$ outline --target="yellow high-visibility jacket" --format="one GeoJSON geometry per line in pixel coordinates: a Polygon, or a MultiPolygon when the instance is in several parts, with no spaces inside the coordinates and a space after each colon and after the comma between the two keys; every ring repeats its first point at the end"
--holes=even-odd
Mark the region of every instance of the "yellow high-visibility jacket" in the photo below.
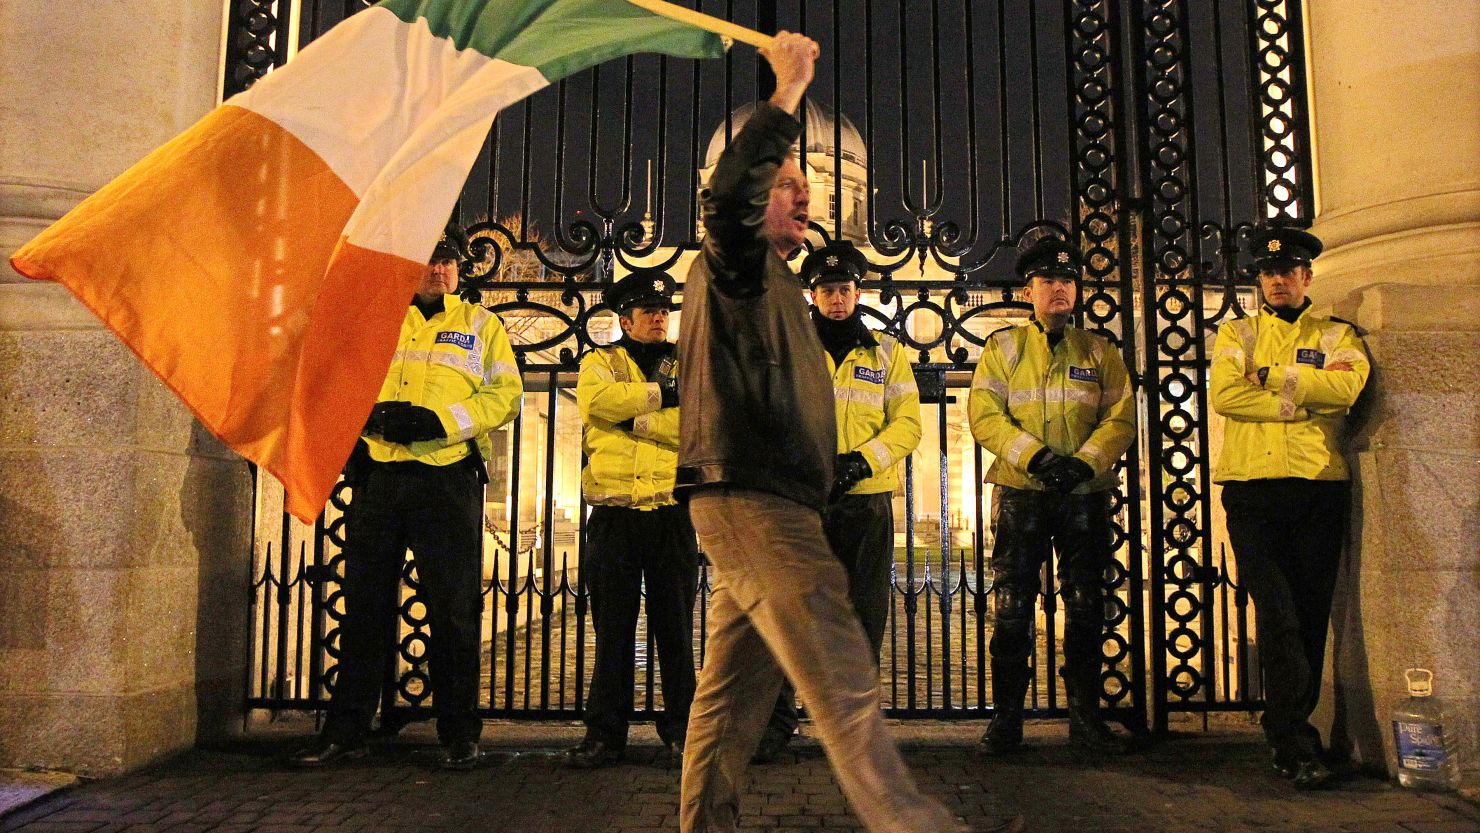
{"type": "MultiPolygon", "coordinates": [[[[649,382],[624,347],[613,345],[591,351],[582,359],[577,386],[577,402],[583,425],[583,448],[589,459],[582,475],[582,490],[587,504],[648,508],[675,503],[673,496],[677,464],[679,436],[679,408],[661,408],[661,390],[658,382],[649,382]],[[630,431],[617,425],[631,419],[630,431]]],[[[677,376],[677,361],[660,370],[673,378],[677,376]]]]}
{"type": "Polygon", "coordinates": [[[372,459],[383,462],[415,461],[438,466],[453,464],[469,454],[468,440],[476,440],[485,461],[491,459],[492,444],[488,434],[511,421],[520,411],[523,390],[522,380],[508,337],[499,317],[480,306],[446,294],[443,310],[428,320],[415,305],[410,305],[401,326],[397,349],[377,399],[381,401],[403,401],[431,409],[440,418],[446,437],[407,445],[388,442],[378,436],[365,437],[372,459]]]}
{"type": "Polygon", "coordinates": [[[1213,410],[1226,417],[1223,447],[1215,473],[1215,482],[1276,478],[1297,478],[1317,480],[1347,480],[1350,474],[1339,447],[1341,425],[1367,382],[1371,367],[1364,345],[1353,326],[1343,321],[1311,315],[1308,309],[1292,324],[1281,320],[1267,304],[1257,316],[1238,318],[1220,325],[1211,365],[1210,393],[1213,410]],[[1270,369],[1262,386],[1246,378],[1264,366],[1270,369]],[[1335,361],[1352,364],[1352,371],[1323,369],[1335,361]]]}
{"type": "Polygon", "coordinates": [[[984,481],[1020,489],[1043,490],[1045,486],[1025,470],[1036,453],[1047,445],[1056,454],[1074,456],[1092,466],[1096,477],[1074,489],[1076,494],[1102,491],[1115,486],[1114,465],[1135,439],[1135,406],[1129,376],[1119,352],[1105,337],[1066,325],[1063,338],[1051,352],[1044,329],[1035,319],[1026,323],[998,330],[988,337],[973,379],[968,401],[968,414],[974,439],[995,456],[984,481]]]}
{"type": "Polygon", "coordinates": [[[899,483],[900,462],[918,447],[921,435],[920,400],[913,369],[904,348],[894,336],[875,334],[878,343],[872,347],[854,347],[838,365],[829,354],[827,360],[833,379],[839,454],[860,451],[874,473],[850,490],[849,494],[872,494],[894,491],[899,483]]]}

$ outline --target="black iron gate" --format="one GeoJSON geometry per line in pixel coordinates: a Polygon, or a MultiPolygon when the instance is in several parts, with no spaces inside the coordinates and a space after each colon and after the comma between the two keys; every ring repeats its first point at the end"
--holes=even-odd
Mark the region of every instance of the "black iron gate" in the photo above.
{"type": "MultiPolygon", "coordinates": [[[[865,248],[879,275],[864,286],[869,315],[915,350],[927,437],[906,465],[891,623],[880,671],[885,707],[895,716],[981,717],[991,713],[986,647],[990,629],[991,496],[979,485],[987,461],[964,427],[965,389],[985,334],[1025,315],[1009,270],[1022,241],[1050,233],[1078,242],[1087,259],[1080,322],[1118,343],[1137,383],[1142,438],[1122,462],[1105,636],[1105,703],[1127,724],[1165,728],[1173,713],[1256,708],[1260,696],[1247,598],[1230,574],[1215,520],[1210,456],[1217,439],[1204,396],[1208,339],[1219,321],[1251,304],[1250,279],[1239,253],[1247,227],[1260,220],[1307,221],[1311,202],[1299,3],[1294,0],[907,0],[708,0],[702,9],[760,29],[805,30],[824,47],[805,113],[804,163],[814,184],[815,241],[849,238],[865,248]]],[[[521,717],[574,716],[581,708],[593,643],[582,579],[584,510],[578,495],[579,441],[572,390],[579,356],[604,339],[612,317],[599,304],[601,286],[632,265],[661,266],[681,278],[696,249],[697,195],[702,178],[749,104],[769,91],[763,64],[744,47],[720,61],[696,63],[642,55],[571,77],[500,115],[458,203],[480,258],[464,285],[505,320],[525,371],[525,413],[504,433],[487,511],[485,714],[521,717]]],[[[319,709],[334,682],[341,603],[343,487],[312,529],[277,517],[271,483],[261,494],[248,707],[319,709]]],[[[364,4],[355,0],[240,0],[231,17],[225,92],[238,91],[364,4]]],[[[387,671],[386,708],[402,715],[426,706],[425,633],[409,563],[394,668],[387,671]]],[[[1031,707],[1040,716],[1062,713],[1055,587],[1045,572],[1031,707]]],[[[639,711],[650,715],[659,703],[649,651],[639,650],[639,711]]],[[[702,574],[696,645],[702,658],[707,575],[702,574]]]]}

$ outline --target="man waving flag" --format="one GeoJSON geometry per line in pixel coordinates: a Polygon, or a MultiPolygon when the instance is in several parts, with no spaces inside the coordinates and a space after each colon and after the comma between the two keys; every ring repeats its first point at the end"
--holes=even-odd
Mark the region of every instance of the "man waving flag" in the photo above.
{"type": "Polygon", "coordinates": [[[641,50],[700,59],[724,54],[720,36],[618,0],[387,0],[344,21],[296,57],[136,164],[14,254],[11,265],[27,277],[60,282],[105,322],[227,445],[274,474],[286,487],[289,511],[306,522],[318,515],[370,411],[394,349],[399,323],[458,194],[498,111],[573,72],[641,50]]]}

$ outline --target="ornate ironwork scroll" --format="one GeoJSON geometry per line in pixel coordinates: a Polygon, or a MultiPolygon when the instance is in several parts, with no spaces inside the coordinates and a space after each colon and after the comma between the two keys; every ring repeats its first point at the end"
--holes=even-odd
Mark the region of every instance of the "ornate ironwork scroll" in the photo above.
{"type": "MultiPolygon", "coordinates": [[[[1260,219],[1308,220],[1310,179],[1298,0],[1064,0],[1060,3],[944,0],[817,4],[798,0],[695,0],[695,4],[744,24],[808,31],[822,43],[822,56],[804,115],[803,159],[821,194],[812,203],[814,243],[846,238],[864,247],[876,270],[864,284],[866,318],[907,346],[920,381],[928,442],[907,462],[893,612],[883,660],[885,707],[895,716],[980,717],[989,715],[991,501],[981,480],[988,461],[964,423],[970,373],[988,331],[1025,315],[1010,268],[1018,246],[1043,234],[1074,241],[1086,255],[1080,323],[1115,340],[1138,386],[1144,443],[1122,459],[1106,611],[1104,697],[1114,716],[1135,727],[1148,715],[1163,729],[1174,712],[1257,707],[1257,676],[1247,666],[1247,600],[1214,547],[1205,374],[1213,326],[1249,300],[1239,250],[1245,231],[1260,219]]],[[[485,715],[568,718],[581,712],[590,660],[589,594],[581,578],[585,514],[568,472],[580,470],[579,427],[572,392],[580,357],[611,337],[612,316],[600,296],[615,274],[635,265],[664,267],[680,279],[698,247],[698,199],[703,175],[766,82],[754,53],[736,49],[720,62],[684,62],[643,54],[567,78],[501,114],[454,210],[473,240],[461,293],[500,314],[516,346],[526,384],[525,413],[501,436],[485,566],[485,715]]],[[[348,490],[341,484],[317,527],[261,528],[254,591],[251,708],[319,708],[335,683],[348,490]]],[[[231,5],[225,93],[237,92],[286,59],[289,0],[240,0],[231,5]]],[[[426,629],[408,561],[397,633],[398,666],[384,705],[392,717],[427,713],[426,629]]],[[[1047,578],[1030,709],[1038,716],[1060,715],[1057,588],[1047,578]]],[[[300,41],[308,42],[365,5],[359,0],[299,0],[300,41]]],[[[659,706],[651,664],[639,669],[639,714],[651,716],[659,706]]],[[[706,583],[701,581],[695,644],[702,658],[706,583]]]]}

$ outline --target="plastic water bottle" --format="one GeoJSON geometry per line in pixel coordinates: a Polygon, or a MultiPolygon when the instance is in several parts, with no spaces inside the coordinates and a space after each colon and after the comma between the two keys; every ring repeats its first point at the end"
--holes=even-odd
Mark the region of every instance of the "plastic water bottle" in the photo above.
{"type": "Polygon", "coordinates": [[[1447,721],[1443,701],[1433,695],[1433,673],[1426,669],[1413,668],[1405,671],[1409,696],[1393,710],[1392,723],[1397,748],[1398,780],[1402,786],[1422,790],[1455,790],[1459,781],[1459,764],[1456,754],[1457,748],[1454,725],[1447,721]]]}

